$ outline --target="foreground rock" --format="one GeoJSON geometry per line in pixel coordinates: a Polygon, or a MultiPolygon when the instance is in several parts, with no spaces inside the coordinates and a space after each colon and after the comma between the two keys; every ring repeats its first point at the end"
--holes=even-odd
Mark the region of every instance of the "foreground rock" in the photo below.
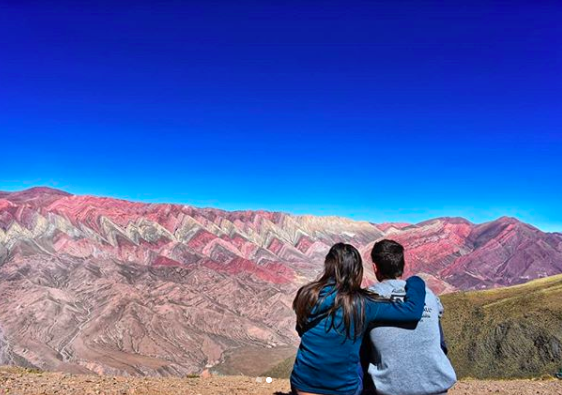
{"type": "MultiPolygon", "coordinates": [[[[0,395],[102,395],[174,395],[178,394],[187,395],[255,394],[260,395],[289,395],[290,389],[288,380],[282,380],[274,379],[272,383],[267,383],[265,378],[252,378],[240,376],[210,377],[205,379],[197,377],[185,378],[137,378],[81,375],[72,375],[57,373],[42,373],[16,368],[0,368],[0,395]]],[[[482,395],[491,393],[502,395],[558,395],[562,393],[562,381],[556,380],[472,381],[459,382],[449,395],[482,395]]]]}

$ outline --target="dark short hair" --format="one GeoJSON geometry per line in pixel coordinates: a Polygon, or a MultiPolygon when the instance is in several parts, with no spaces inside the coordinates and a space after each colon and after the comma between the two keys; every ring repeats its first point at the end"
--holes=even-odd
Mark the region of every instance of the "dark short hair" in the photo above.
{"type": "Polygon", "coordinates": [[[387,239],[384,239],[375,243],[371,252],[371,257],[379,272],[384,277],[390,279],[400,277],[403,273],[405,264],[404,255],[404,247],[396,241],[387,239]]]}

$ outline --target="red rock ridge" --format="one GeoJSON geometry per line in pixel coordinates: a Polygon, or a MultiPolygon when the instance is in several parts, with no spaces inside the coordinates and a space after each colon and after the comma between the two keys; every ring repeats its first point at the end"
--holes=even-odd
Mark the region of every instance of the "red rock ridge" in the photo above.
{"type": "Polygon", "coordinates": [[[30,366],[63,371],[145,375],[180,375],[202,371],[205,367],[225,363],[225,356],[236,350],[290,348],[298,345],[291,303],[298,287],[316,277],[322,269],[324,256],[332,244],[341,241],[351,243],[359,248],[365,260],[365,285],[375,282],[369,256],[373,243],[385,237],[404,243],[407,253],[407,275],[420,273],[437,293],[509,285],[562,272],[562,234],[546,233],[512,218],[503,218],[484,224],[474,224],[461,218],[439,218],[416,224],[389,223],[381,225],[335,217],[296,216],[283,213],[258,211],[227,211],[168,204],[148,204],[101,197],[79,196],[46,188],[34,188],[19,192],[0,192],[0,323],[13,358],[30,366]]]}

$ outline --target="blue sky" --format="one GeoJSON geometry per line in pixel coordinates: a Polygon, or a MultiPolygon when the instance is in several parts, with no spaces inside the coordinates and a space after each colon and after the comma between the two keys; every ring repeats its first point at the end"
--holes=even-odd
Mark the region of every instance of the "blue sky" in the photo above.
{"type": "Polygon", "coordinates": [[[338,215],[377,222],[392,221],[416,222],[439,216],[462,216],[479,223],[504,215],[514,216],[548,231],[562,231],[562,165],[562,4],[558,2],[426,2],[241,1],[91,2],[82,3],[58,1],[55,5],[44,2],[0,2],[0,190],[17,190],[41,184],[80,194],[95,194],[152,202],[174,202],[231,209],[263,209],[323,215],[338,215]]]}

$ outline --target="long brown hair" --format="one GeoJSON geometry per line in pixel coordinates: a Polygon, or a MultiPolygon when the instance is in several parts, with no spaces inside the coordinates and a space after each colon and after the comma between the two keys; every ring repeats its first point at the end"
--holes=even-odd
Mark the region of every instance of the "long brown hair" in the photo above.
{"type": "Polygon", "coordinates": [[[334,303],[329,310],[328,314],[331,318],[330,328],[338,329],[335,325],[335,318],[336,312],[339,308],[343,308],[343,321],[346,337],[355,339],[362,334],[365,318],[365,298],[378,298],[375,294],[361,288],[361,284],[363,276],[363,267],[361,255],[357,249],[350,244],[338,243],[331,248],[326,257],[324,271],[320,278],[300,288],[293,302],[293,308],[297,317],[297,327],[304,328],[312,311],[315,306],[322,303],[323,299],[319,300],[321,290],[329,284],[333,284],[336,295],[334,303]],[[353,335],[351,334],[352,322],[354,327],[353,335]]]}

